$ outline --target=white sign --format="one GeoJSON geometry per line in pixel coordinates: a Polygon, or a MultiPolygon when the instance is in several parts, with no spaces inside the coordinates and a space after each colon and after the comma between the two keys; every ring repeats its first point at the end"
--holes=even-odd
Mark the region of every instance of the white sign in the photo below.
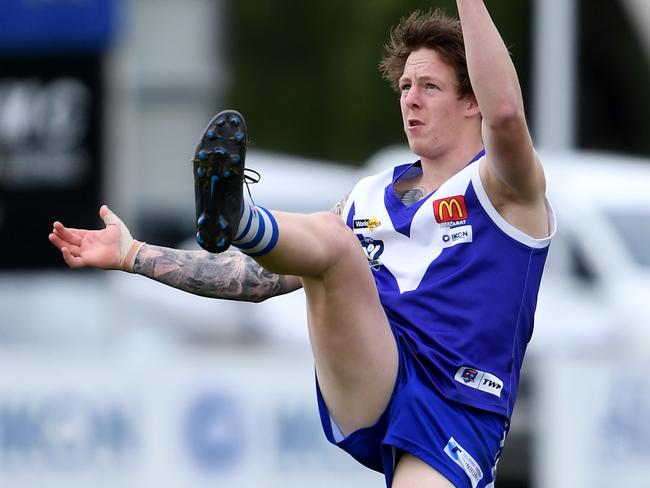
{"type": "Polygon", "coordinates": [[[535,423],[536,449],[536,488],[638,488],[650,486],[650,362],[642,363],[610,358],[602,359],[549,358],[537,363],[535,369],[536,393],[535,400],[539,421],[535,423]]]}
{"type": "Polygon", "coordinates": [[[153,363],[121,357],[114,353],[76,357],[3,355],[0,364],[0,486],[61,488],[114,487],[261,487],[375,487],[383,485],[383,477],[358,464],[344,452],[327,442],[321,430],[315,395],[313,362],[309,354],[246,348],[239,350],[211,351],[200,357],[195,354],[168,354],[153,363]]]}

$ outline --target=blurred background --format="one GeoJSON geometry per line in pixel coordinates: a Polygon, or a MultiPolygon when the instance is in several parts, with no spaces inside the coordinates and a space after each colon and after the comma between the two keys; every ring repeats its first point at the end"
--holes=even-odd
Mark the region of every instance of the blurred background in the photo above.
{"type": "MultiPolygon", "coordinates": [[[[390,27],[415,8],[441,7],[455,15],[455,1],[338,0],[255,2],[244,0],[3,0],[0,16],[0,374],[0,485],[13,487],[158,486],[383,486],[383,477],[361,468],[324,440],[318,421],[302,291],[255,305],[202,299],[123,272],[69,271],[47,237],[54,219],[73,227],[98,228],[98,205],[108,202],[141,241],[193,249],[194,201],[190,159],[201,130],[215,111],[232,106],[246,115],[251,141],[247,165],[262,172],[262,181],[252,189],[256,200],[272,208],[305,212],[326,209],[346,195],[360,176],[414,158],[404,146],[397,97],[376,71],[390,27]]],[[[561,225],[551,250],[512,430],[499,466],[499,487],[646,487],[650,469],[650,355],[650,173],[650,0],[485,0],[510,49],[522,83],[531,131],[546,164],[550,197],[561,225]]]]}

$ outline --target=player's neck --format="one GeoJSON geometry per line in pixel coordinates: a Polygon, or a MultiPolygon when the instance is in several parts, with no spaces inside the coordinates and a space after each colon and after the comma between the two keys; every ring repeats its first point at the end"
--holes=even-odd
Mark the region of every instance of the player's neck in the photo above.
{"type": "Polygon", "coordinates": [[[422,173],[419,183],[420,186],[432,191],[434,190],[454,175],[462,170],[482,149],[482,142],[480,140],[474,144],[461,147],[439,154],[432,158],[421,157],[422,173]]]}

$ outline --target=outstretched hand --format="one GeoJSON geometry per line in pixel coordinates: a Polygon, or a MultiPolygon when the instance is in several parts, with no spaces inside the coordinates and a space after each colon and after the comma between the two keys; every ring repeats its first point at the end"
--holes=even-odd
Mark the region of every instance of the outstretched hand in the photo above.
{"type": "Polygon", "coordinates": [[[64,261],[70,268],[93,267],[101,269],[112,269],[132,271],[132,261],[142,244],[132,238],[123,222],[104,204],[99,211],[99,215],[106,225],[104,229],[92,230],[69,228],[57,221],[53,225],[53,231],[49,235],[49,241],[62,252],[64,261]]]}

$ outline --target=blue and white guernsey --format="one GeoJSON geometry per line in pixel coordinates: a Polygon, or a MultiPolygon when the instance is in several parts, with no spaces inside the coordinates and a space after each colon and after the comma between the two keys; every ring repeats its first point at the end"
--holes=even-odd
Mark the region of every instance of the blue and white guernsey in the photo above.
{"type": "Polygon", "coordinates": [[[533,330],[533,319],[541,277],[555,223],[555,217],[548,203],[550,237],[542,239],[532,238],[517,229],[500,216],[489,200],[479,175],[479,166],[485,160],[483,155],[452,177],[429,196],[409,206],[402,203],[394,192],[394,183],[407,172],[418,168],[414,165],[402,165],[362,180],[355,186],[347,201],[343,216],[348,226],[356,233],[367,255],[383,307],[396,332],[408,346],[429,375],[428,382],[447,398],[464,404],[510,417],[518,389],[521,366],[526,347],[533,330]]]}

